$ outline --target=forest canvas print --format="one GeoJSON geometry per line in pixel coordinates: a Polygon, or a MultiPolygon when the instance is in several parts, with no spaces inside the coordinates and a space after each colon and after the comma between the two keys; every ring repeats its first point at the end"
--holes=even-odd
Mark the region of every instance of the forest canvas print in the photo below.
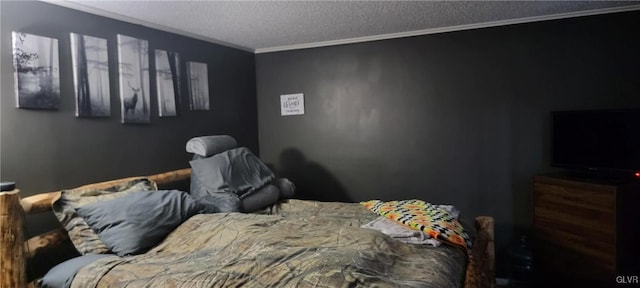
{"type": "Polygon", "coordinates": [[[179,53],[161,50],[155,50],[156,79],[159,114],[160,117],[171,116],[177,116],[176,99],[180,99],[180,94],[179,53]]]}
{"type": "Polygon", "coordinates": [[[76,104],[76,117],[107,117],[111,115],[110,102],[109,69],[108,64],[107,41],[106,39],[71,33],[70,38],[74,85],[76,104]]]}
{"type": "Polygon", "coordinates": [[[58,43],[57,39],[18,32],[12,32],[13,48],[13,58],[16,95],[16,106],[20,108],[43,109],[58,109],[60,102],[60,88],[59,65],[58,43]]]}
{"type": "Polygon", "coordinates": [[[119,78],[122,118],[122,123],[150,123],[150,98],[149,93],[150,89],[149,78],[149,58],[148,41],[119,34],[117,35],[118,47],[118,56],[119,78]]]}
{"type": "Polygon", "coordinates": [[[187,73],[189,93],[190,109],[193,110],[209,110],[209,101],[210,103],[209,95],[208,80],[207,65],[206,63],[192,62],[187,62],[187,73]]]}

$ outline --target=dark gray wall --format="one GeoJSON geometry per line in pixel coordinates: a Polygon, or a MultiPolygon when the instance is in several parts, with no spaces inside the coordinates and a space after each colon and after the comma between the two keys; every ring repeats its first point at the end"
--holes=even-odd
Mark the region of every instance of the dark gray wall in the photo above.
{"type": "Polygon", "coordinates": [[[561,109],[640,107],[640,12],[622,13],[489,28],[338,46],[260,54],[256,55],[256,71],[261,159],[271,163],[285,176],[291,177],[300,189],[301,197],[328,200],[406,199],[419,198],[435,203],[453,203],[466,215],[492,214],[497,222],[498,255],[504,260],[504,248],[510,240],[514,228],[529,228],[532,221],[532,176],[549,170],[549,111],[561,109]],[[299,116],[280,116],[279,94],[304,93],[306,114],[299,116]]]}
{"type": "MultiPolygon", "coordinates": [[[[188,167],[189,154],[185,152],[185,142],[193,136],[217,134],[233,135],[240,144],[258,153],[257,110],[255,87],[254,53],[239,50],[81,12],[41,2],[1,1],[1,114],[1,181],[16,181],[24,196],[94,182],[135,175],[145,175],[188,167]],[[150,50],[161,49],[180,53],[181,60],[183,96],[187,94],[185,61],[207,62],[211,103],[211,111],[189,111],[187,104],[179,107],[180,116],[158,118],[154,73],[150,73],[152,119],[149,125],[121,124],[116,41],[117,33],[148,40],[150,50]],[[12,31],[25,32],[58,39],[60,60],[61,108],[55,111],[35,111],[15,108],[11,35],[12,31]],[[108,39],[112,117],[102,119],[76,118],[69,37],[70,32],[90,35],[108,39]]],[[[47,226],[53,217],[29,221],[30,230],[47,226]]],[[[153,57],[150,63],[153,72],[153,57]]]]}

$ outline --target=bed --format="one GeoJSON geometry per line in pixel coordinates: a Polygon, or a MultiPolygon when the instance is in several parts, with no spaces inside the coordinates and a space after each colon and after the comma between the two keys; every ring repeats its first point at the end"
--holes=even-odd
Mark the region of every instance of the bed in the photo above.
{"type": "MultiPolygon", "coordinates": [[[[75,287],[494,287],[493,217],[480,216],[473,219],[473,247],[466,251],[450,245],[434,247],[401,243],[377,231],[359,227],[379,216],[357,203],[323,202],[288,199],[252,213],[218,213],[190,215],[157,244],[142,253],[130,256],[102,255],[78,270],[70,286],[75,287]]],[[[0,287],[36,287],[39,281],[34,280],[28,283],[26,279],[27,263],[39,263],[35,259],[69,240],[69,232],[62,227],[24,241],[24,215],[51,211],[53,203],[62,196],[60,191],[37,194],[21,199],[17,190],[0,194],[2,236],[0,245],[2,278],[0,287]]],[[[162,190],[190,180],[191,169],[187,168],[143,177],[151,180],[162,190]]],[[[86,185],[77,189],[95,189],[141,178],[129,177],[120,179],[86,185]]]]}

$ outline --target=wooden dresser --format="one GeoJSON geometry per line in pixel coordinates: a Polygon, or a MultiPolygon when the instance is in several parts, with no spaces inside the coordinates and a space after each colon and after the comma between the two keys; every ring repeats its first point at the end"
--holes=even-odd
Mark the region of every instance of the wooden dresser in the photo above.
{"type": "Polygon", "coordinates": [[[565,176],[541,176],[534,177],[534,228],[535,232],[533,254],[536,273],[540,277],[551,276],[556,279],[566,276],[574,281],[581,281],[605,287],[615,285],[617,275],[640,275],[640,186],[638,182],[619,183],[584,179],[565,176]]]}

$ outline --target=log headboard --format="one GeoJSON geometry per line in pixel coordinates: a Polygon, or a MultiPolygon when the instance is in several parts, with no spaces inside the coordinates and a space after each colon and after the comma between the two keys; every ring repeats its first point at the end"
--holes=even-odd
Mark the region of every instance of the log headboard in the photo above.
{"type": "MultiPolygon", "coordinates": [[[[28,283],[26,274],[28,261],[62,245],[69,237],[66,231],[62,228],[55,229],[46,233],[32,237],[25,241],[25,215],[42,213],[51,211],[52,205],[61,195],[61,191],[41,193],[21,199],[18,188],[12,191],[0,192],[0,288],[29,287],[35,287],[35,282],[28,283]]],[[[494,219],[489,216],[480,216],[475,218],[475,223],[477,234],[467,267],[465,282],[465,287],[495,287],[494,268],[495,263],[494,250],[494,219]]],[[[146,176],[157,183],[160,188],[169,187],[176,183],[182,182],[190,179],[191,169],[186,168],[178,170],[146,176]]],[[[85,185],[77,188],[96,189],[109,187],[118,182],[140,177],[128,177],[125,178],[85,185]]]]}

